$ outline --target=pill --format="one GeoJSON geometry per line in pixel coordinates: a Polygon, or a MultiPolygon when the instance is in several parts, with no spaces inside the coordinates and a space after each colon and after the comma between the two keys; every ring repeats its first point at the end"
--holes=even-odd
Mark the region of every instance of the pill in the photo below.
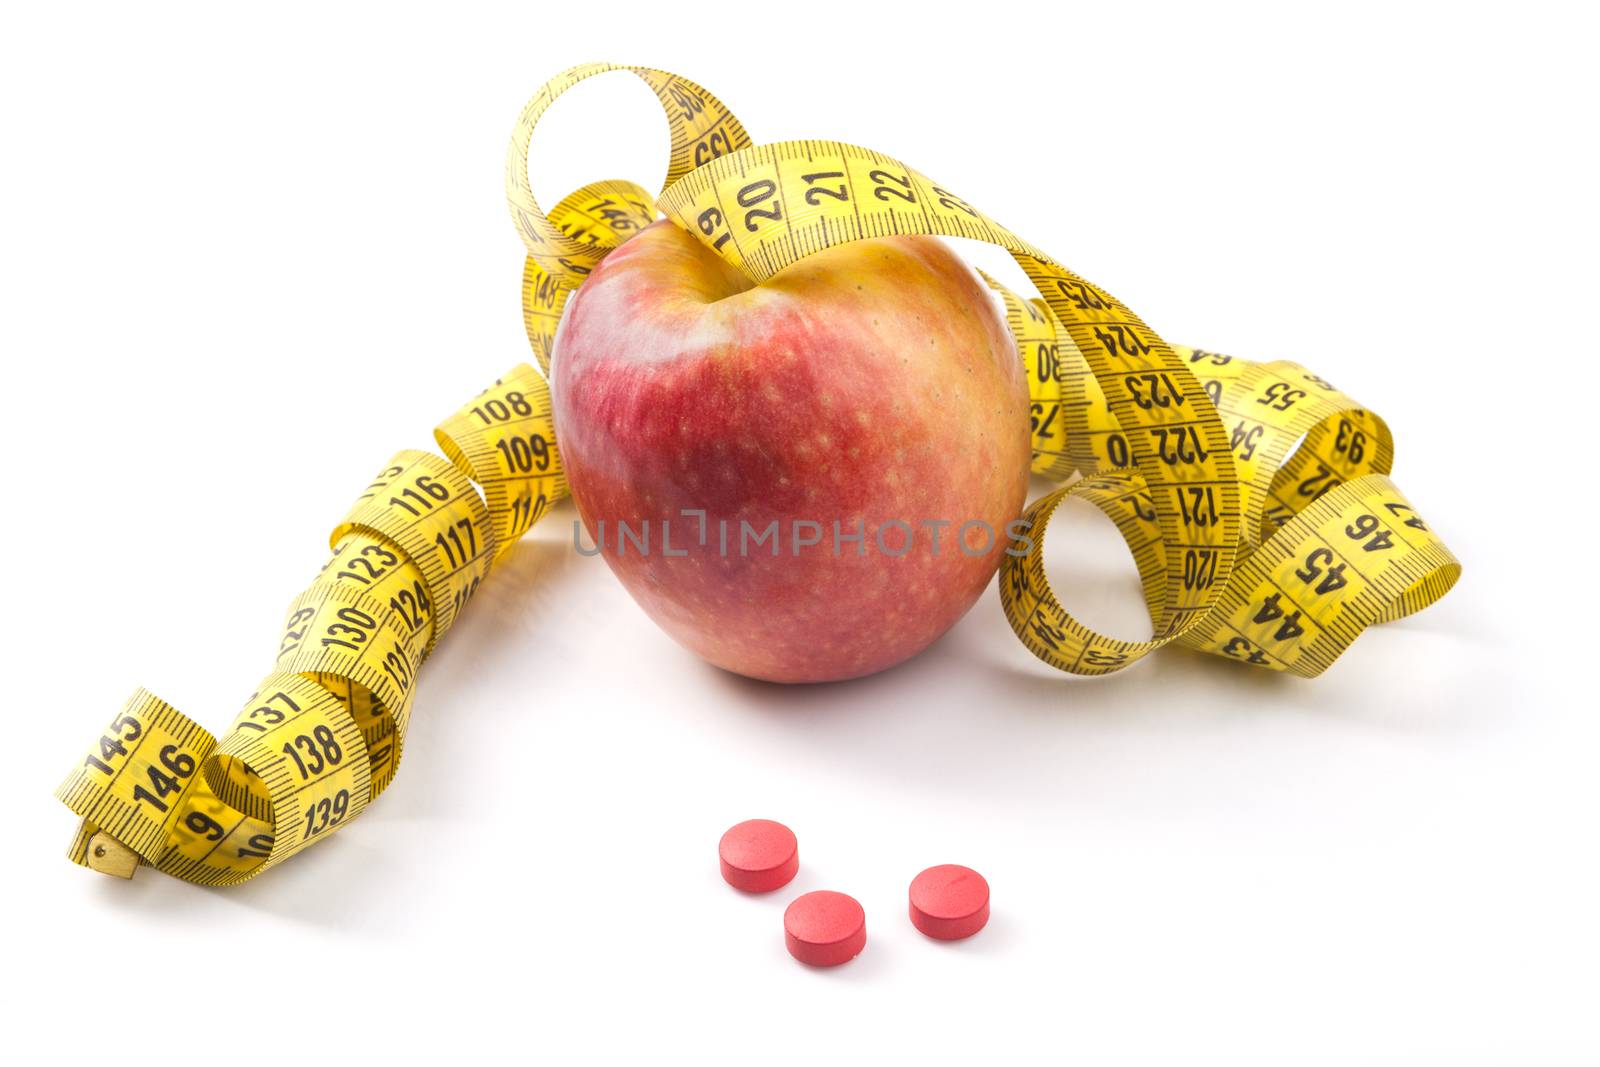
{"type": "Polygon", "coordinates": [[[735,825],[724,833],[719,844],[719,857],[722,876],[729,884],[742,891],[754,893],[768,892],[784,886],[794,878],[799,867],[797,839],[790,829],[778,822],[762,819],[753,819],[735,825]]]}
{"type": "Polygon", "coordinates": [[[957,940],[969,937],[983,928],[990,917],[990,891],[986,881],[978,872],[960,865],[946,864],[928,868],[914,878],[909,889],[909,915],[914,926],[925,935],[938,940],[957,940]]]}
{"type": "Polygon", "coordinates": [[[866,947],[865,911],[855,899],[843,893],[820,890],[804,894],[791,902],[784,914],[785,941],[788,951],[796,959],[811,966],[825,967],[843,964],[857,956],[866,947]]]}

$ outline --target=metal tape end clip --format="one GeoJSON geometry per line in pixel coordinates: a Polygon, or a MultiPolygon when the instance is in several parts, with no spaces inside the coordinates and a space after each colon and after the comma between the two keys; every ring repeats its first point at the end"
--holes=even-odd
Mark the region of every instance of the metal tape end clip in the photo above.
{"type": "Polygon", "coordinates": [[[93,835],[87,843],[86,861],[88,866],[95,871],[125,879],[132,879],[139,864],[139,855],[103,831],[93,835]]]}

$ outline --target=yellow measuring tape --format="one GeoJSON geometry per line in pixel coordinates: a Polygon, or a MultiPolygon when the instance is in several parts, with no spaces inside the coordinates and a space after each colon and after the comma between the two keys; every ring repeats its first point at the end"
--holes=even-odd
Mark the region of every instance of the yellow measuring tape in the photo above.
{"type": "Polygon", "coordinates": [[[1261,364],[1165,343],[1128,308],[931,179],[873,150],[825,140],[756,145],[724,104],[693,82],[655,69],[589,64],[567,71],[544,86],[520,115],[507,156],[507,191],[514,222],[528,250],[522,287],[525,323],[539,369],[524,364],[458,410],[434,432],[444,456],[401,451],[383,468],[331,534],[332,559],[289,608],[276,662],[221,741],[142,689],[104,730],[57,794],[82,820],[69,854],[77,863],[129,877],[140,862],[197,883],[226,886],[252,876],[347,824],[394,779],[404,744],[418,669],[498,560],[565,490],[545,376],[565,301],[606,254],[663,213],[757,283],[810,255],[851,240],[898,234],[946,235],[984,241],[1008,250],[1040,292],[1027,299],[994,282],[1029,374],[1035,473],[1060,480],[1081,476],[1031,505],[1032,550],[1001,565],[1000,596],[1012,628],[1036,656],[1071,674],[1110,674],[1169,642],[1308,677],[1322,672],[1367,626],[1418,611],[1450,590],[1461,566],[1388,478],[1394,443],[1385,421],[1305,368],[1283,361],[1261,364]],[[544,213],[528,185],[528,152],[535,123],[561,93],[588,76],[628,69],[653,89],[667,114],[673,148],[660,197],[624,180],[589,184],[544,213]],[[1076,621],[1057,601],[1043,572],[1043,535],[1053,511],[1070,495],[1092,502],[1116,523],[1133,552],[1154,626],[1151,641],[1115,640],[1076,621]]]}

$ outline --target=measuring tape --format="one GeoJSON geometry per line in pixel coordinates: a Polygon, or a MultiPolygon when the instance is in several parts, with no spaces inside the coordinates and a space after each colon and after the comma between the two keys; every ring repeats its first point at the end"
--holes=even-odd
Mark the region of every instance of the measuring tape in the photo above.
{"type": "Polygon", "coordinates": [[[1321,673],[1368,626],[1417,611],[1445,595],[1461,566],[1388,478],[1394,442],[1385,421],[1312,372],[1290,362],[1257,363],[1165,343],[1127,307],[931,179],[876,151],[827,140],[755,145],[726,106],[694,82],[654,69],[590,63],[547,82],[519,116],[507,156],[507,196],[527,253],[521,290],[525,324],[538,368],[522,364],[435,429],[442,453],[399,452],[358,498],[331,536],[332,559],[289,608],[275,664],[220,741],[156,696],[138,690],[57,793],[82,820],[68,854],[74,861],[127,878],[142,863],[199,884],[234,885],[324,838],[353,819],[393,780],[402,754],[418,670],[501,556],[566,492],[545,378],[564,304],[606,254],[663,214],[757,283],[838,243],[893,234],[941,235],[981,240],[1008,250],[1041,295],[1027,299],[993,281],[1029,374],[1034,472],[1067,483],[1029,506],[1031,549],[1002,562],[999,577],[1003,610],[1019,638],[1037,657],[1070,674],[1113,673],[1168,642],[1307,677],[1321,673]],[[529,188],[528,155],[535,124],[559,95],[585,78],[611,70],[629,70],[653,89],[668,116],[672,152],[659,198],[629,181],[593,182],[543,212],[529,188]],[[1153,624],[1153,639],[1127,642],[1091,630],[1062,608],[1044,574],[1042,550],[1049,518],[1069,495],[1093,503],[1116,523],[1133,553],[1153,624]]]}
{"type": "Polygon", "coordinates": [[[330,535],[333,554],[312,584],[289,604],[275,663],[221,741],[147,691],[139,690],[99,736],[56,794],[82,819],[68,857],[106,873],[129,877],[141,862],[197,884],[231,885],[257,874],[350,822],[393,780],[402,755],[418,670],[467,605],[497,559],[567,491],[554,438],[550,399],[543,375],[525,363],[463,406],[434,431],[444,457],[420,451],[400,451],[371,481],[330,535]]]}

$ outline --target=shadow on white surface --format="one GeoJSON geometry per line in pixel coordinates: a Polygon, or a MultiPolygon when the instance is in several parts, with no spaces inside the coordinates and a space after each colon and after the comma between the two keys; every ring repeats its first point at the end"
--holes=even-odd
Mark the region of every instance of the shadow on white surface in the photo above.
{"type": "Polygon", "coordinates": [[[788,962],[810,976],[815,976],[818,980],[849,985],[875,983],[891,975],[901,961],[897,960],[893,946],[874,940],[872,926],[869,918],[867,944],[858,956],[842,965],[827,967],[812,966],[789,958],[788,962]]]}
{"type": "MultiPolygon", "coordinates": [[[[483,775],[502,776],[501,793],[536,784],[546,759],[592,764],[593,788],[648,796],[650,784],[615,773],[596,753],[627,759],[673,758],[662,744],[700,747],[702,775],[723,753],[772,759],[767,782],[781,794],[831,780],[896,799],[911,821],[942,805],[983,806],[1014,822],[1013,835],[1035,818],[1180,818],[1198,804],[1245,809],[1309,786],[1306,777],[1352,768],[1373,740],[1427,750],[1479,729],[1492,704],[1462,714],[1462,694],[1473,690],[1487,663],[1461,652],[1463,634],[1425,615],[1367,634],[1324,679],[1312,683],[1181,650],[1164,650],[1125,672],[1095,680],[1063,676],[1029,657],[1004,623],[993,586],[955,628],[925,653],[887,672],[845,683],[789,687],[746,679],[701,663],[660,634],[627,599],[602,563],[571,551],[569,503],[506,558],[424,672],[403,774],[354,827],[251,882],[219,894],[145,872],[134,883],[96,887],[108,907],[179,925],[197,909],[223,916],[241,908],[313,928],[350,930],[406,917],[407,880],[481,878],[482,870],[449,870],[431,855],[448,845],[493,872],[512,818],[482,810],[483,775]],[[1288,752],[1311,767],[1276,766],[1288,752]],[[604,697],[590,697],[606,670],[604,697]],[[596,633],[614,642],[596,651],[596,633]],[[1443,666],[1467,659],[1453,675],[1443,666]]],[[[770,910],[775,931],[789,900],[810,889],[882,889],[827,877],[803,841],[801,873],[791,885],[762,899],[727,890],[732,904],[770,910]]],[[[556,857],[583,846],[581,817],[558,806],[531,812],[526,830],[556,857]]],[[[831,972],[844,982],[891,970],[906,944],[894,936],[872,939],[862,959],[831,972]]],[[[966,943],[935,943],[932,950],[1001,956],[1017,937],[1002,907],[983,933],[966,943]]],[[[869,930],[897,920],[881,895],[869,902],[869,930]]],[[[519,870],[542,865],[536,853],[512,863],[519,870]]]]}
{"type": "Polygon", "coordinates": [[[1020,933],[1013,919],[1001,908],[993,911],[987,924],[976,934],[961,940],[940,940],[917,934],[921,941],[935,951],[957,955],[986,956],[1004,956],[1018,946],[1020,933]]]}

